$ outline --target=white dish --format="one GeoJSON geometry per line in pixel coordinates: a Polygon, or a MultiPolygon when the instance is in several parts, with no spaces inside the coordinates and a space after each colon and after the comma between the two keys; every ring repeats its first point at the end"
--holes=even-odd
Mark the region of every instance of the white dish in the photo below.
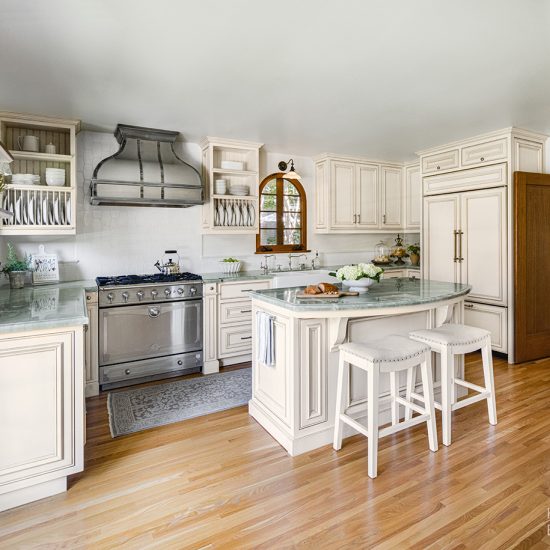
{"type": "Polygon", "coordinates": [[[240,161],[227,161],[227,160],[221,162],[221,169],[240,170],[240,171],[244,170],[244,163],[240,161]]]}
{"type": "Polygon", "coordinates": [[[66,198],[66,221],[67,225],[70,225],[72,223],[71,218],[71,199],[70,195],[67,195],[66,198]]]}

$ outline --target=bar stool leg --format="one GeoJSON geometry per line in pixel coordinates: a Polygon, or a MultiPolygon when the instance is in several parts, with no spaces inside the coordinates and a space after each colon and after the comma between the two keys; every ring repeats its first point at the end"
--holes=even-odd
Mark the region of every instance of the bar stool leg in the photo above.
{"type": "Polygon", "coordinates": [[[344,394],[346,392],[348,384],[349,366],[344,360],[343,354],[340,354],[338,369],[336,397],[335,422],[335,428],[333,442],[333,448],[336,450],[340,450],[342,446],[343,422],[339,415],[345,412],[346,404],[344,394]]]}
{"type": "Polygon", "coordinates": [[[487,399],[489,421],[491,425],[496,425],[497,423],[496,403],[494,383],[494,377],[491,346],[490,340],[481,348],[482,356],[482,360],[484,375],[484,382],[485,388],[491,393],[487,399]]]}
{"type": "Polygon", "coordinates": [[[377,478],[377,461],[379,428],[378,421],[379,405],[378,401],[379,397],[379,372],[378,368],[371,364],[368,370],[368,388],[367,392],[368,398],[368,417],[367,421],[368,441],[368,476],[372,478],[377,478]]]}
{"type": "Polygon", "coordinates": [[[443,444],[447,446],[451,445],[451,421],[452,383],[451,379],[453,374],[451,371],[454,359],[452,352],[448,348],[442,350],[441,354],[441,399],[442,421],[443,444]]]}
{"type": "Polygon", "coordinates": [[[433,377],[431,365],[431,352],[427,352],[425,360],[421,364],[422,381],[424,398],[424,407],[430,416],[430,418],[427,423],[429,443],[429,447],[431,451],[436,452],[438,449],[437,433],[434,403],[433,392],[433,377]]]}
{"type": "MultiPolygon", "coordinates": [[[[411,394],[415,388],[416,374],[416,366],[407,369],[406,392],[406,401],[412,401],[411,394]]],[[[405,407],[405,420],[410,420],[412,417],[412,409],[409,407],[405,407]]]]}
{"type": "Polygon", "coordinates": [[[390,387],[391,409],[392,425],[396,425],[399,421],[399,404],[396,399],[398,396],[399,392],[397,380],[398,378],[397,372],[393,371],[389,373],[390,379],[390,387]]]}

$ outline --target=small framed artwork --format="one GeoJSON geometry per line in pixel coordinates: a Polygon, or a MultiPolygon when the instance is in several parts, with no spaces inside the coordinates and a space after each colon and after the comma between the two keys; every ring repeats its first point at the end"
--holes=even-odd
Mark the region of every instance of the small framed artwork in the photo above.
{"type": "Polygon", "coordinates": [[[59,282],[59,275],[58,258],[56,254],[49,254],[45,253],[44,245],[40,245],[38,253],[31,255],[31,260],[33,283],[34,285],[38,285],[59,282]]]}

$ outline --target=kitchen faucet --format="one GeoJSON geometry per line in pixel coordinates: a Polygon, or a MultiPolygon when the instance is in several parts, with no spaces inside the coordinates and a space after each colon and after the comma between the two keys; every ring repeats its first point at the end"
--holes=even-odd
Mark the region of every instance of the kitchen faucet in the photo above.
{"type": "MultiPolygon", "coordinates": [[[[307,255],[303,253],[298,255],[292,255],[292,253],[289,253],[289,270],[292,270],[292,259],[295,258],[299,258],[303,256],[307,261],[307,255]]],[[[300,264],[301,269],[303,269],[305,265],[305,261],[304,263],[300,264]]]]}
{"type": "Polygon", "coordinates": [[[260,268],[263,272],[263,273],[267,275],[269,271],[268,262],[268,258],[272,257],[276,258],[274,254],[270,254],[265,256],[264,255],[265,264],[260,263],[260,268]]]}

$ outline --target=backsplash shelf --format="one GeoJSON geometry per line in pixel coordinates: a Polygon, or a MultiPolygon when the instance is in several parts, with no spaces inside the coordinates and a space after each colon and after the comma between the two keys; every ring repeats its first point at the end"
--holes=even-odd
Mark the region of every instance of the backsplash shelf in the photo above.
{"type": "Polygon", "coordinates": [[[76,134],[80,128],[80,121],[14,113],[0,112],[0,137],[14,158],[10,166],[12,173],[32,174],[39,175],[41,185],[7,185],[0,195],[0,206],[13,214],[11,220],[4,220],[0,227],[0,235],[59,235],[76,233],[76,206],[77,202],[76,175],[76,134]],[[44,186],[47,167],[65,170],[65,186],[44,186]],[[38,141],[37,151],[22,150],[24,136],[34,136],[38,141]],[[56,153],[44,152],[47,145],[53,145],[56,153]]]}
{"type": "Polygon", "coordinates": [[[203,233],[212,234],[257,234],[258,228],[259,151],[263,144],[259,143],[219,138],[206,137],[201,144],[202,150],[202,166],[206,192],[206,201],[203,206],[202,217],[202,225],[203,233]],[[248,190],[248,195],[232,195],[230,191],[232,186],[245,186],[248,190]],[[216,180],[225,180],[226,194],[215,193],[216,180]],[[225,163],[243,168],[221,167],[225,163]]]}

